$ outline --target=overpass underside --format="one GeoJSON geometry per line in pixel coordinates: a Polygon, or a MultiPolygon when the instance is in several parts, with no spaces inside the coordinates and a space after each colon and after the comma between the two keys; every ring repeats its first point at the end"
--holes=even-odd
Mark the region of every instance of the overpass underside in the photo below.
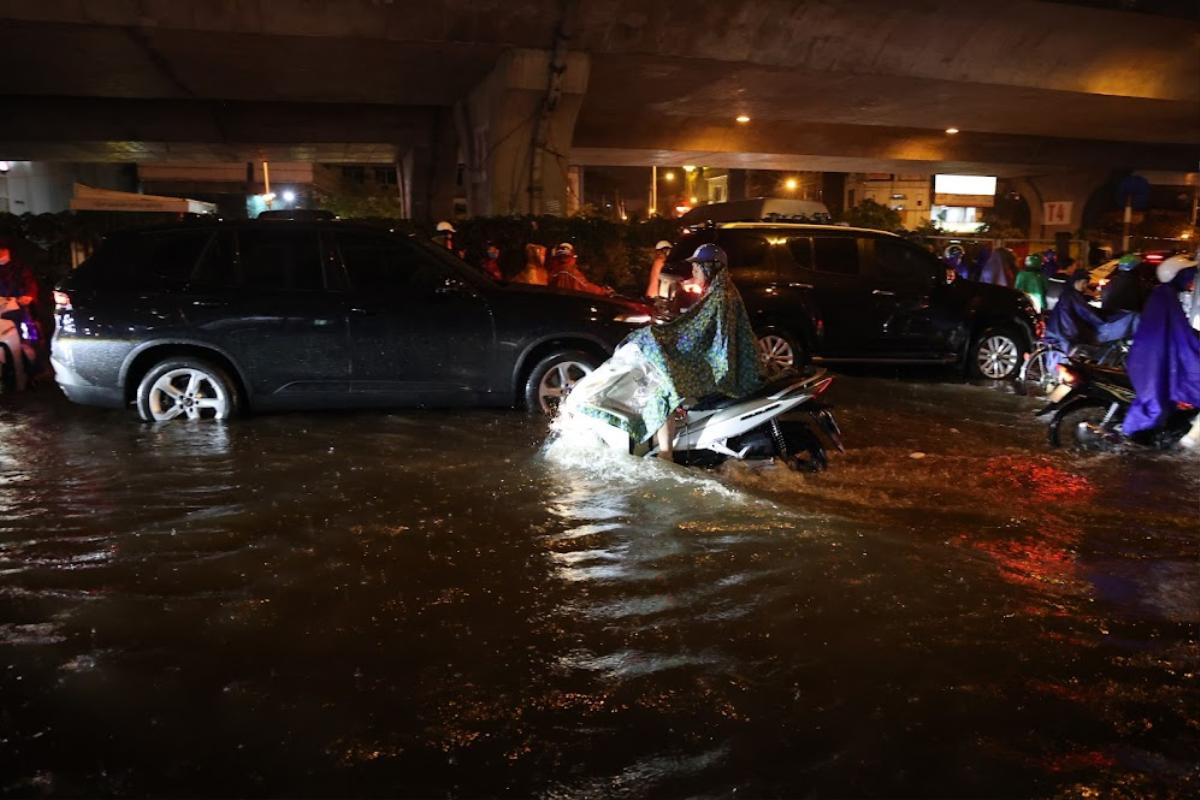
{"type": "Polygon", "coordinates": [[[567,165],[701,164],[734,168],[909,172],[980,172],[1005,176],[1120,168],[1196,171],[1200,152],[1200,24],[1184,20],[1021,0],[995,8],[948,2],[831,4],[801,0],[664,0],[652,6],[630,0],[516,0],[501,7],[456,0],[428,3],[352,0],[290,4],[257,0],[146,4],[94,4],[13,0],[0,7],[7,42],[0,52],[6,122],[0,129],[0,160],[231,162],[261,159],[334,163],[405,163],[432,210],[454,192],[444,184],[462,178],[473,212],[565,209],[567,165]]]}

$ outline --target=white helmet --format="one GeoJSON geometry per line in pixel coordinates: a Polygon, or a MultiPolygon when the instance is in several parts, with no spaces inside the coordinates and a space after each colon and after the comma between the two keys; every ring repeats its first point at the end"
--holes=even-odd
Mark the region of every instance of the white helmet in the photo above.
{"type": "Polygon", "coordinates": [[[1156,270],[1156,275],[1160,283],[1169,283],[1182,271],[1197,266],[1197,260],[1193,257],[1180,254],[1172,257],[1165,260],[1159,264],[1156,270]]]}
{"type": "Polygon", "coordinates": [[[669,250],[673,247],[672,246],[671,242],[664,240],[660,240],[654,247],[655,251],[664,249],[669,250]]]}
{"type": "Polygon", "coordinates": [[[437,222],[436,228],[436,232],[441,233],[447,232],[452,234],[457,232],[453,225],[448,221],[443,221],[437,222]]]}

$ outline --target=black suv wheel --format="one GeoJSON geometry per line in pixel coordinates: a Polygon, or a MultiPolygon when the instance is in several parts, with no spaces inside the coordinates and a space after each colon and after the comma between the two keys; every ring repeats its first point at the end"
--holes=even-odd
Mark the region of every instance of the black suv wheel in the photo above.
{"type": "Polygon", "coordinates": [[[986,329],[973,341],[968,356],[968,365],[972,375],[992,380],[1007,380],[1017,377],[1025,350],[1021,338],[1013,328],[1005,326],[994,326],[986,329]]]}

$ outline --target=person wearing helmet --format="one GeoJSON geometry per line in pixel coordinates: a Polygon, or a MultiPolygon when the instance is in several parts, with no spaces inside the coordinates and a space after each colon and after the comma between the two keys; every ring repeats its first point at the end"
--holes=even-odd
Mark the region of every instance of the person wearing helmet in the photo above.
{"type": "Polygon", "coordinates": [[[548,270],[549,274],[549,285],[557,288],[593,294],[610,295],[614,293],[611,288],[596,284],[589,280],[579,267],[574,246],[567,241],[558,245],[554,250],[548,270]]]}
{"type": "Polygon", "coordinates": [[[454,251],[454,237],[457,232],[453,225],[448,221],[443,220],[437,223],[433,240],[438,244],[444,247],[448,250],[454,251]]]}
{"type": "Polygon", "coordinates": [[[655,246],[645,294],[647,298],[653,299],[661,296],[662,292],[661,281],[661,275],[672,247],[671,242],[661,239],[655,246]]]}
{"type": "Polygon", "coordinates": [[[1136,253],[1127,253],[1119,259],[1116,270],[1112,272],[1102,290],[1101,301],[1102,312],[1131,311],[1136,312],[1141,310],[1148,293],[1142,289],[1138,269],[1142,261],[1141,255],[1136,253]]]}
{"type": "MultiPolygon", "coordinates": [[[[1191,326],[1180,302],[1179,295],[1193,287],[1197,272],[1196,258],[1180,255],[1163,261],[1156,270],[1159,285],[1150,293],[1128,356],[1127,371],[1136,396],[1122,424],[1123,433],[1128,436],[1160,427],[1176,409],[1200,407],[1200,336],[1191,326]]],[[[1200,434],[1195,425],[1186,444],[1192,444],[1200,434]]]]}
{"type": "Polygon", "coordinates": [[[968,272],[968,268],[965,262],[965,250],[961,245],[955,244],[951,244],[945,248],[943,255],[943,259],[949,268],[954,270],[959,279],[966,279],[969,277],[968,272]]]}
{"type": "Polygon", "coordinates": [[[682,315],[662,325],[651,325],[633,332],[625,341],[635,345],[654,373],[661,379],[653,390],[643,393],[637,421],[629,433],[641,442],[653,434],[660,458],[671,459],[673,435],[671,417],[687,398],[696,400],[713,395],[742,397],[758,388],[763,379],[755,335],[743,302],[729,275],[727,253],[715,244],[703,244],[687,260],[692,266],[693,282],[701,288],[701,298],[682,315]]]}
{"type": "Polygon", "coordinates": [[[1046,308],[1046,296],[1048,288],[1048,283],[1042,271],[1043,263],[1043,257],[1039,254],[1031,254],[1025,258],[1023,270],[1017,275],[1015,282],[1015,288],[1029,296],[1037,313],[1041,314],[1046,308]]]}

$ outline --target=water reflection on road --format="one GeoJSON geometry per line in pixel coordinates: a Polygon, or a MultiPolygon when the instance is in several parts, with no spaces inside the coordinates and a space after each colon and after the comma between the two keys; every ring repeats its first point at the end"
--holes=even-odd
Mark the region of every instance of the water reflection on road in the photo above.
{"type": "Polygon", "coordinates": [[[988,387],[861,376],[841,380],[833,391],[850,450],[818,477],[735,465],[711,475],[543,444],[544,426],[511,412],[277,415],[214,425],[141,426],[126,416],[28,397],[0,400],[0,692],[0,786],[6,793],[532,794],[553,797],[738,794],[1193,794],[1198,787],[1200,624],[1200,463],[1177,456],[1072,457],[1048,451],[1026,401],[988,387]]]}

